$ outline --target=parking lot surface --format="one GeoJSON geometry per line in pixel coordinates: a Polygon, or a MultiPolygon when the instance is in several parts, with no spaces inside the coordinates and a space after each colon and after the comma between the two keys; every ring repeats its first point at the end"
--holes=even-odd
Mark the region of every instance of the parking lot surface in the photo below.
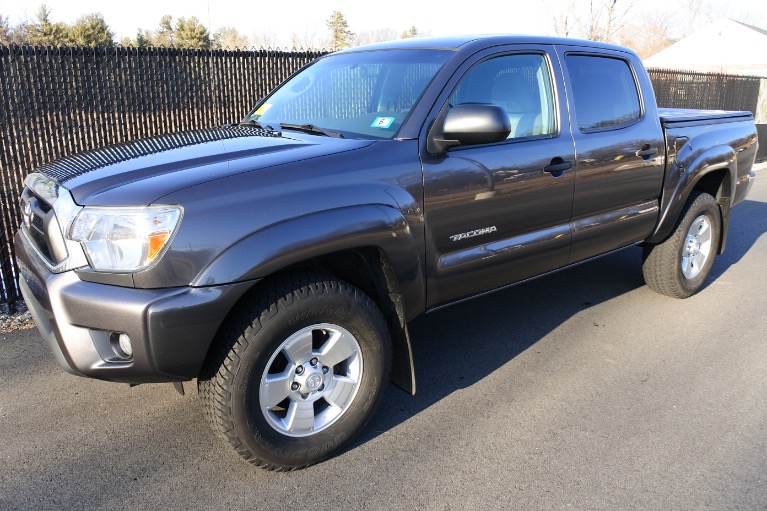
{"type": "Polygon", "coordinates": [[[630,249],[588,264],[418,318],[411,324],[419,389],[413,398],[390,385],[378,413],[360,438],[339,456],[302,471],[281,475],[256,469],[241,461],[215,437],[201,414],[194,383],[186,383],[187,395],[181,398],[169,384],[131,387],[74,377],[59,369],[35,328],[0,334],[0,509],[406,509],[767,509],[767,172],[762,171],[748,200],[734,209],[727,252],[718,258],[707,287],[689,300],[676,300],[652,293],[642,282],[639,248],[630,249]]]}

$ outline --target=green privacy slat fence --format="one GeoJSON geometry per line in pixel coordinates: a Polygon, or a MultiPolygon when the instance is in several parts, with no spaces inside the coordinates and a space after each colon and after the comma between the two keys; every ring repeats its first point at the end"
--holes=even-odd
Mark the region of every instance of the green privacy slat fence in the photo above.
{"type": "MultiPolygon", "coordinates": [[[[60,157],[109,144],[177,131],[209,127],[237,121],[261,98],[293,72],[324,53],[320,51],[236,50],[188,50],[169,48],[59,48],[0,45],[0,302],[12,303],[19,298],[12,237],[18,227],[20,195],[24,177],[40,165],[60,157]]],[[[650,70],[660,106],[755,110],[760,79],[664,70],[650,70]]]]}

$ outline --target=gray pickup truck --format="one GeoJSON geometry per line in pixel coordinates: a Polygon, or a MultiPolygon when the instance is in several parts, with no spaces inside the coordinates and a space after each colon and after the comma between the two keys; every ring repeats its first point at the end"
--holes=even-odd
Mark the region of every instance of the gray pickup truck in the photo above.
{"type": "Polygon", "coordinates": [[[102,148],[51,162],[28,176],[23,194],[22,225],[16,237],[21,290],[41,332],[62,368],[82,376],[127,383],[180,382],[196,379],[203,408],[212,426],[237,453],[255,465],[274,470],[297,469],[322,460],[345,446],[369,422],[388,380],[412,393],[416,382],[407,322],[420,314],[569,267],[627,247],[642,245],[645,282],[655,291],[682,299],[703,287],[716,255],[725,249],[731,208],[743,200],[752,184],[757,138],[751,113],[658,109],[647,73],[636,55],[625,48],[578,40],[508,36],[408,39],[356,48],[327,55],[299,71],[265,98],[237,125],[169,135],[102,148]]]}

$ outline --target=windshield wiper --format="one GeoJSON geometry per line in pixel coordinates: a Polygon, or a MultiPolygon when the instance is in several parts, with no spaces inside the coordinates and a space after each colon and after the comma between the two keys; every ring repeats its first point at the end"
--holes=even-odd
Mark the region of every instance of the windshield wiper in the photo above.
{"type": "Polygon", "coordinates": [[[302,124],[284,123],[280,123],[280,128],[285,129],[291,129],[311,133],[324,135],[329,137],[338,138],[345,138],[340,132],[327,129],[316,126],[312,124],[302,124]]]}
{"type": "Polygon", "coordinates": [[[238,123],[238,126],[247,126],[254,127],[262,129],[269,131],[276,131],[270,126],[265,124],[263,125],[254,120],[250,119],[252,120],[243,121],[238,123]]]}

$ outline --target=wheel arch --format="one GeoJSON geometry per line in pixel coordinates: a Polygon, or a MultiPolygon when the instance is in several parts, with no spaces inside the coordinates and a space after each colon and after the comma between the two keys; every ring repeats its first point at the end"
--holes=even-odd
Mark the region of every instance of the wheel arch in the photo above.
{"type": "Polygon", "coordinates": [[[653,234],[648,238],[647,242],[653,244],[662,242],[672,234],[688,199],[694,190],[707,193],[716,199],[721,214],[722,226],[717,252],[721,254],[725,251],[729,220],[730,207],[736,183],[737,165],[736,152],[728,145],[719,145],[694,154],[684,151],[690,146],[685,146],[672,166],[669,174],[664,192],[664,210],[653,234]]]}
{"type": "MultiPolygon", "coordinates": [[[[406,221],[396,209],[381,205],[340,208],[270,226],[241,240],[220,256],[197,277],[195,285],[215,285],[223,282],[252,281],[253,285],[232,309],[233,311],[272,279],[286,273],[313,270],[348,282],[358,287],[375,301],[385,317],[392,339],[392,361],[391,382],[407,392],[415,394],[414,365],[407,321],[422,312],[424,304],[424,283],[420,258],[406,221]]],[[[226,319],[221,328],[226,328],[226,319]]]]}
{"type": "MultiPolygon", "coordinates": [[[[708,194],[715,198],[718,204],[721,217],[721,226],[720,237],[717,248],[717,253],[722,254],[726,247],[726,243],[729,225],[729,217],[733,194],[735,189],[735,177],[738,172],[728,166],[719,169],[715,169],[701,176],[690,191],[700,191],[708,194]]],[[[731,162],[736,165],[735,161],[731,162]]]]}
{"type": "Polygon", "coordinates": [[[643,253],[642,268],[644,279],[649,288],[661,294],[675,298],[686,298],[698,292],[704,286],[713,265],[716,250],[714,242],[721,233],[721,221],[720,208],[714,196],[704,191],[693,190],[680,219],[671,236],[659,244],[645,245],[643,253]],[[710,214],[711,224],[706,227],[706,218],[710,214]],[[714,235],[706,234],[714,230],[714,235]],[[708,239],[713,243],[707,244],[708,239]]]}

